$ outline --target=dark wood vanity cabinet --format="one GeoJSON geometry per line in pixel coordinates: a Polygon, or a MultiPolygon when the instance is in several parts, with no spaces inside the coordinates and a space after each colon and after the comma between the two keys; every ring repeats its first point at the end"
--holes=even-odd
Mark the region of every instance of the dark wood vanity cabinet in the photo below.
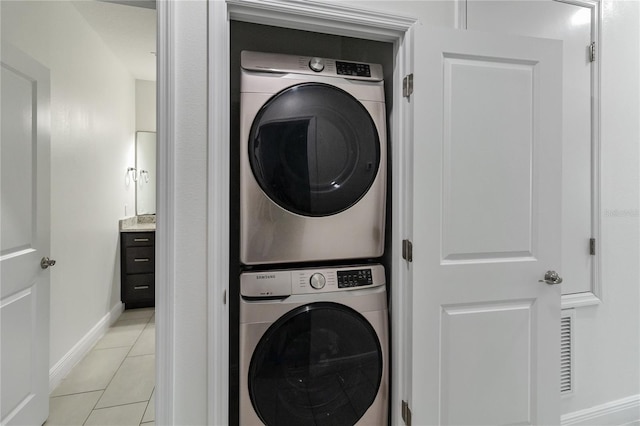
{"type": "Polygon", "coordinates": [[[121,237],[121,300],[125,305],[125,309],[147,307],[155,306],[155,232],[122,232],[121,237]]]}

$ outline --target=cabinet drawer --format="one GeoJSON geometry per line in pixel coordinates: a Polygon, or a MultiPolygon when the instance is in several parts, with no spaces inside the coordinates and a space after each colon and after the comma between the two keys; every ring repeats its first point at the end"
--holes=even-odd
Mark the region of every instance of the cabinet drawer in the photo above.
{"type": "Polygon", "coordinates": [[[123,247],[130,247],[155,246],[155,232],[125,232],[121,234],[122,236],[122,243],[123,247]]]}
{"type": "Polygon", "coordinates": [[[155,269],[155,258],[154,247],[129,247],[125,249],[125,268],[126,274],[154,273],[155,269]]]}
{"type": "Polygon", "coordinates": [[[137,302],[135,301],[143,300],[154,299],[155,293],[155,274],[138,274],[136,275],[127,275],[125,278],[125,282],[122,288],[122,300],[126,303],[137,302]]]}

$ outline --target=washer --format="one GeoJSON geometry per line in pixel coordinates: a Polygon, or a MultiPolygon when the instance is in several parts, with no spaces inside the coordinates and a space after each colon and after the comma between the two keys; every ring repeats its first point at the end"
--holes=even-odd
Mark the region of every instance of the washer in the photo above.
{"type": "Polygon", "coordinates": [[[241,57],[240,202],[240,261],[247,265],[381,257],[384,249],[385,207],[387,155],[383,75],[381,65],[329,59],[242,51],[241,57]]]}
{"type": "Polygon", "coordinates": [[[341,425],[382,425],[388,423],[388,315],[384,268],[380,265],[360,265],[351,267],[323,269],[283,270],[241,274],[240,328],[240,424],[244,426],[257,425],[277,426],[286,425],[306,426],[341,425]]]}

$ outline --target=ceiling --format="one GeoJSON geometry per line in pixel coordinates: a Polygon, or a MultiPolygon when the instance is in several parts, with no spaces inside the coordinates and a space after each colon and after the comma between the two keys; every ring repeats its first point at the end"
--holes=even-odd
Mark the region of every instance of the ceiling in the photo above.
{"type": "Polygon", "coordinates": [[[129,70],[135,79],[156,81],[156,18],[155,1],[151,0],[120,1],[112,0],[106,1],[88,0],[79,0],[71,2],[86,21],[98,34],[109,48],[122,62],[129,70]]]}

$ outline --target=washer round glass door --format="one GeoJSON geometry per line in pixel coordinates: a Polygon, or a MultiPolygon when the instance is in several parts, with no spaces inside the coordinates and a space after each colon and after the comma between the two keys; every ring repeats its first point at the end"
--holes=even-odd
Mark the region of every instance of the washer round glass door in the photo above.
{"type": "Polygon", "coordinates": [[[253,122],[248,140],[250,165],[257,182],[270,199],[287,210],[305,216],[327,216],[346,210],[363,197],[374,182],[380,162],[380,141],[375,123],[363,105],[348,93],[334,86],[318,83],[304,83],[287,88],[275,95],[261,108],[253,122]]]}
{"type": "Polygon", "coordinates": [[[257,345],[250,362],[248,382],[249,392],[253,406],[259,418],[268,426],[291,425],[301,426],[312,425],[353,425],[360,419],[375,400],[382,377],[382,351],[375,330],[361,314],[343,305],[321,301],[294,309],[282,317],[269,328],[257,345]]]}

